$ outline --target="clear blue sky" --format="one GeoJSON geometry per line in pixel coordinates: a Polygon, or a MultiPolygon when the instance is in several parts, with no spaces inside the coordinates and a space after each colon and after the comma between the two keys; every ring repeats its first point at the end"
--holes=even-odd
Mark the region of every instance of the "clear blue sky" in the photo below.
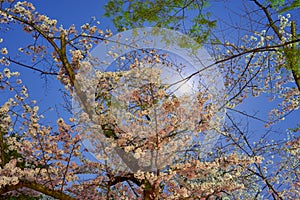
{"type": "MultiPolygon", "coordinates": [[[[100,20],[102,29],[109,28],[114,31],[112,23],[106,18],[102,18],[103,10],[102,8],[106,1],[102,0],[79,1],[69,0],[54,0],[48,1],[34,0],[33,3],[36,7],[37,11],[41,13],[45,13],[51,18],[58,19],[58,25],[63,24],[65,28],[74,23],[78,27],[85,23],[90,21],[92,16],[94,16],[100,20]]],[[[49,79],[47,84],[40,74],[27,69],[20,68],[19,66],[12,65],[9,67],[12,71],[17,70],[21,72],[21,76],[20,77],[28,88],[31,99],[36,99],[40,107],[40,111],[46,111],[49,107],[53,107],[53,111],[44,113],[46,117],[44,122],[50,122],[50,124],[55,124],[57,117],[63,117],[68,118],[70,115],[61,109],[61,104],[65,103],[61,96],[63,94],[57,91],[63,86],[55,79],[57,78],[48,76],[49,79]],[[55,109],[55,105],[57,105],[57,110],[55,109]]],[[[267,98],[263,96],[262,97],[246,99],[244,103],[236,108],[249,114],[257,114],[256,116],[263,119],[267,119],[268,111],[276,106],[276,101],[272,103],[268,102],[267,98]]],[[[213,6],[209,8],[213,14],[212,17],[221,18],[229,23],[233,22],[237,24],[241,21],[237,17],[236,19],[234,13],[230,16],[227,12],[229,8],[238,13],[243,7],[240,1],[233,0],[225,2],[213,3],[213,6]],[[224,9],[226,5],[228,9],[224,9]]],[[[2,45],[6,45],[11,53],[16,53],[18,48],[28,44],[30,40],[30,36],[22,33],[20,26],[15,26],[13,30],[6,33],[0,33],[4,40],[2,45]]],[[[286,129],[295,127],[297,123],[299,123],[300,114],[298,110],[289,115],[286,120],[279,123],[272,128],[280,133],[270,137],[274,139],[285,138],[286,129]]],[[[253,133],[253,140],[255,140],[265,133],[264,124],[255,120],[249,120],[242,123],[248,123],[249,128],[253,133]]],[[[7,92],[1,92],[0,105],[6,100],[7,92]]],[[[238,32],[227,32],[234,40],[239,38],[238,32]]],[[[216,32],[213,34],[223,34],[220,32],[216,32]]],[[[4,67],[0,66],[1,72],[4,67]]]]}
{"type": "MultiPolygon", "coordinates": [[[[46,13],[50,18],[54,18],[58,20],[58,25],[63,24],[65,28],[74,23],[78,27],[85,23],[90,21],[92,16],[94,16],[100,20],[102,29],[109,28],[114,31],[112,23],[106,18],[102,18],[103,12],[102,7],[106,1],[100,0],[82,1],[60,0],[44,1],[34,0],[33,3],[36,7],[37,11],[41,13],[46,13]]],[[[38,100],[41,111],[46,110],[56,104],[60,108],[59,104],[65,103],[57,90],[63,86],[57,81],[55,77],[49,77],[49,82],[45,83],[44,79],[41,78],[40,74],[32,71],[11,65],[10,68],[21,72],[21,77],[20,77],[28,88],[32,99],[38,100]]],[[[265,119],[267,118],[267,112],[275,105],[269,103],[266,98],[263,97],[247,99],[243,105],[239,106],[240,109],[251,113],[258,111],[258,117],[265,119]]],[[[2,33],[5,40],[3,44],[7,46],[10,52],[17,52],[17,48],[28,43],[30,36],[28,35],[24,37],[24,35],[20,29],[20,26],[16,26],[13,31],[4,34],[2,33]]],[[[212,7],[209,8],[213,14],[212,17],[220,17],[224,20],[230,20],[238,22],[240,20],[234,18],[234,15],[229,16],[224,10],[225,6],[237,12],[243,8],[242,4],[238,4],[242,1],[229,1],[227,2],[213,3],[212,7]]],[[[281,122],[275,126],[275,129],[284,131],[286,128],[295,127],[299,117],[299,111],[292,113],[285,121],[281,122]]],[[[51,112],[47,112],[49,117],[46,121],[56,121],[57,114],[62,117],[66,115],[61,109],[58,109],[58,114],[55,109],[51,112]]],[[[264,131],[262,123],[255,121],[250,121],[249,125],[260,133],[264,131]]],[[[232,38],[238,38],[237,33],[232,32],[232,38]]],[[[5,99],[1,98],[0,103],[2,103],[5,99]]]]}

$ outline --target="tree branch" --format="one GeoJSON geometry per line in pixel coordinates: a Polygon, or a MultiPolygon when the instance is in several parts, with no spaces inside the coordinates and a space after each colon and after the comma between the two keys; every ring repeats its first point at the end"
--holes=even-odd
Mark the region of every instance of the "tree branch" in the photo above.
{"type": "MultiPolygon", "coordinates": [[[[290,65],[293,76],[296,83],[299,91],[300,91],[300,68],[299,55],[296,54],[299,52],[297,48],[296,43],[293,43],[291,49],[292,53],[291,58],[290,65]]],[[[296,40],[297,39],[296,32],[296,26],[295,21],[292,21],[291,24],[291,28],[292,40],[296,40]]]]}
{"type": "Polygon", "coordinates": [[[128,174],[127,174],[123,176],[114,176],[113,179],[109,181],[108,185],[111,186],[112,186],[118,183],[126,181],[130,181],[138,185],[139,187],[142,184],[138,179],[134,177],[134,174],[130,173],[128,174]]]}
{"type": "Polygon", "coordinates": [[[279,38],[281,39],[282,38],[282,34],[279,31],[272,18],[267,8],[265,7],[256,0],[253,0],[256,5],[262,9],[266,16],[269,22],[269,24],[270,26],[278,37],[279,38]]]}
{"type": "Polygon", "coordinates": [[[218,60],[211,64],[197,71],[182,79],[169,85],[168,88],[169,88],[181,82],[186,81],[190,79],[194,76],[216,65],[233,59],[247,54],[254,53],[262,52],[267,51],[277,51],[278,48],[283,48],[291,44],[295,43],[300,42],[300,39],[295,39],[297,40],[294,40],[281,44],[269,46],[260,47],[252,49],[247,50],[237,54],[231,55],[233,56],[225,57],[224,59],[218,60]]]}
{"type": "Polygon", "coordinates": [[[40,72],[43,76],[44,74],[49,75],[58,75],[58,73],[54,72],[47,72],[31,66],[27,65],[23,63],[18,62],[14,60],[9,57],[6,57],[7,60],[13,63],[29,69],[40,72]]]}
{"type": "Polygon", "coordinates": [[[2,195],[8,192],[13,191],[20,188],[25,187],[33,190],[58,199],[65,200],[74,200],[76,199],[59,191],[50,189],[46,187],[39,183],[37,183],[33,181],[23,180],[19,180],[19,183],[15,185],[7,185],[1,188],[0,191],[0,195],[2,195]]]}
{"type": "MultiPolygon", "coordinates": [[[[300,69],[299,62],[297,56],[297,50],[296,43],[291,43],[292,45],[291,49],[287,46],[284,47],[284,54],[287,59],[287,61],[290,66],[289,65],[291,72],[292,70],[293,77],[297,86],[299,91],[300,91],[300,69]],[[289,53],[290,51],[291,53],[291,54],[289,53]]],[[[267,8],[260,4],[257,0],[253,0],[256,5],[262,9],[266,16],[269,22],[270,27],[271,27],[279,39],[282,41],[283,37],[278,28],[275,24],[267,8]]],[[[295,21],[291,21],[291,27],[292,41],[297,41],[296,30],[296,26],[295,21]]]]}

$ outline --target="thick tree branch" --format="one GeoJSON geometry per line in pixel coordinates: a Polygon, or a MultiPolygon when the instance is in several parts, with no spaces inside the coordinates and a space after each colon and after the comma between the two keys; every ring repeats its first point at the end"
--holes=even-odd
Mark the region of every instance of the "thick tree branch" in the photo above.
{"type": "MultiPolygon", "coordinates": [[[[299,51],[297,48],[296,43],[293,43],[291,49],[292,54],[290,58],[290,65],[293,76],[296,83],[299,91],[300,91],[300,66],[299,55],[297,55],[299,51]]],[[[297,39],[296,32],[296,26],[295,21],[292,21],[291,24],[291,28],[292,40],[296,40],[297,39]]]]}
{"type": "Polygon", "coordinates": [[[75,73],[70,64],[67,58],[66,51],[66,43],[67,45],[66,39],[66,35],[63,30],[61,32],[60,38],[61,46],[57,51],[57,52],[59,55],[61,61],[68,75],[72,86],[76,85],[75,84],[75,73]]]}
{"type": "Polygon", "coordinates": [[[7,185],[1,188],[0,191],[0,195],[2,195],[8,192],[13,191],[20,188],[25,187],[29,189],[31,189],[35,191],[40,192],[44,194],[52,197],[57,199],[66,200],[75,200],[74,198],[59,191],[50,189],[46,187],[39,183],[37,183],[33,181],[24,180],[20,180],[18,184],[14,185],[7,185]]]}

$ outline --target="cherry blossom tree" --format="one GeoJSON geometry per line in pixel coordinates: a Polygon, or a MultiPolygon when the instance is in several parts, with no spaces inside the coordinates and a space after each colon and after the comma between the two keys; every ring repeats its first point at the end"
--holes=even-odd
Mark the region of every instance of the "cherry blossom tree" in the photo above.
{"type": "MultiPolygon", "coordinates": [[[[0,75],[0,87],[9,97],[0,108],[0,156],[0,194],[5,197],[16,196],[27,198],[41,198],[45,195],[58,199],[247,199],[261,199],[268,195],[276,199],[299,199],[299,137],[295,136],[299,129],[292,127],[286,141],[280,140],[269,141],[267,137],[272,133],[271,128],[278,123],[291,112],[297,112],[299,105],[299,63],[295,54],[298,50],[298,39],[295,22],[290,22],[290,14],[280,15],[279,20],[274,20],[267,6],[256,1],[252,2],[263,14],[269,25],[265,29],[249,30],[253,34],[244,35],[239,43],[233,42],[225,38],[224,42],[212,35],[214,62],[224,76],[227,95],[224,104],[218,107],[213,103],[212,98],[205,90],[200,89],[191,95],[177,95],[169,90],[170,86],[161,80],[162,71],[157,68],[148,66],[179,67],[166,53],[149,49],[141,49],[125,55],[108,55],[112,57],[120,57],[119,61],[124,63],[126,70],[102,71],[95,71],[96,79],[88,79],[95,64],[102,61],[94,59],[90,52],[93,46],[102,43],[109,43],[112,32],[100,28],[96,19],[77,28],[73,25],[69,27],[60,26],[58,21],[38,12],[31,2],[1,1],[0,19],[1,27],[17,27],[30,36],[33,42],[25,47],[19,47],[19,56],[13,56],[6,46],[1,47],[3,71],[0,75]],[[81,109],[75,118],[66,119],[58,118],[55,123],[44,124],[36,101],[30,98],[27,89],[20,78],[22,74],[14,71],[16,65],[49,76],[55,76],[65,88],[65,93],[75,99],[81,109]],[[248,97],[262,96],[266,94],[282,98],[280,105],[271,110],[268,119],[262,119],[238,109],[248,97]],[[197,137],[212,129],[222,138],[209,153],[203,157],[203,148],[197,137]],[[231,114],[237,113],[246,118],[261,121],[266,125],[261,137],[255,141],[250,137],[247,125],[236,115],[231,114]],[[229,110],[226,123],[221,126],[213,117],[216,113],[225,108],[229,110]],[[96,152],[89,152],[82,142],[82,135],[100,141],[92,144],[96,152]],[[36,67],[36,62],[43,62],[45,67],[36,67]],[[161,149],[170,154],[164,155],[159,154],[161,149]],[[97,160],[91,158],[90,153],[94,154],[97,160]]],[[[178,84],[190,79],[200,73],[200,71],[179,80],[178,84]]],[[[174,4],[184,7],[192,5],[193,1],[188,5],[174,4]]],[[[207,40],[208,35],[199,41],[207,40]]],[[[148,9],[143,7],[143,14],[148,9]]]]}

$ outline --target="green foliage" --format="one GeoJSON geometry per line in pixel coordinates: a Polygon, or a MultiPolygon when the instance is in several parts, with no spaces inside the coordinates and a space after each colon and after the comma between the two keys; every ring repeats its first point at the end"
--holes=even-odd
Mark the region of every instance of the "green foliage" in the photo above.
{"type": "Polygon", "coordinates": [[[291,3],[286,3],[286,1],[284,0],[270,0],[266,2],[269,2],[274,9],[279,11],[280,14],[299,8],[300,8],[300,0],[295,0],[291,3]]]}
{"type": "Polygon", "coordinates": [[[270,2],[273,8],[274,6],[275,8],[279,6],[283,6],[285,2],[285,0],[270,0],[270,2]]]}
{"type": "Polygon", "coordinates": [[[197,42],[201,44],[207,40],[210,33],[211,29],[212,28],[216,27],[216,20],[211,20],[213,21],[208,20],[209,14],[209,13],[207,14],[198,14],[193,20],[194,23],[193,24],[190,30],[190,36],[192,36],[197,42]],[[202,34],[199,34],[200,33],[202,34]]]}
{"type": "Polygon", "coordinates": [[[105,6],[105,16],[111,18],[119,32],[125,28],[129,29],[146,26],[152,26],[178,30],[180,30],[194,38],[197,42],[202,43],[206,41],[212,28],[216,27],[216,20],[209,20],[210,13],[204,12],[203,8],[207,6],[207,2],[200,0],[187,1],[183,0],[167,0],[163,1],[159,0],[144,0],[146,1],[130,0],[125,1],[117,0],[110,0],[105,6]]]}
{"type": "Polygon", "coordinates": [[[284,50],[288,66],[287,65],[288,69],[292,70],[296,70],[300,68],[300,49],[286,49],[284,50]]]}
{"type": "Polygon", "coordinates": [[[300,8],[300,0],[295,0],[291,3],[292,4],[282,8],[279,12],[279,13],[283,13],[289,11],[299,8],[300,8]]]}

